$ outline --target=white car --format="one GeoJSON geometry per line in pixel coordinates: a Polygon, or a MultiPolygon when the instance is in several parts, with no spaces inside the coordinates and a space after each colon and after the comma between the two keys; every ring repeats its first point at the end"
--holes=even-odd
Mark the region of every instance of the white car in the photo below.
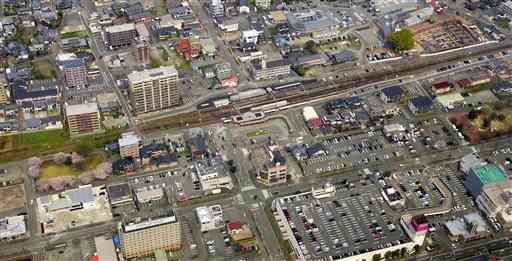
{"type": "Polygon", "coordinates": [[[207,240],[207,245],[211,246],[212,244],[213,246],[214,242],[213,240],[209,240],[208,242],[207,240]]]}

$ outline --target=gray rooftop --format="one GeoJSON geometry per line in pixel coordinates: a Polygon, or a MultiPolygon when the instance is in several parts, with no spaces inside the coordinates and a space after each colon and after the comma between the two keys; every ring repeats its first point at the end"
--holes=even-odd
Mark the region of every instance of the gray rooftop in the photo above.
{"type": "Polygon", "coordinates": [[[158,79],[171,76],[178,76],[178,73],[174,66],[164,66],[158,68],[140,71],[135,71],[127,75],[128,79],[129,82],[133,83],[137,83],[147,81],[153,79],[158,79]]]}

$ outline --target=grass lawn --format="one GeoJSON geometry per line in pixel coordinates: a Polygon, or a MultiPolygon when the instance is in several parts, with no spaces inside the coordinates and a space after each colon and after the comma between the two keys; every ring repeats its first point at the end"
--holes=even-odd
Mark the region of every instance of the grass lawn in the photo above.
{"type": "Polygon", "coordinates": [[[495,24],[499,27],[503,28],[504,29],[509,29],[509,24],[510,20],[507,18],[496,18],[495,20],[495,24]]]}
{"type": "Polygon", "coordinates": [[[484,83],[472,86],[466,88],[464,89],[471,93],[474,93],[485,90],[490,90],[494,88],[495,87],[495,83],[493,82],[486,82],[488,83],[484,83]]]}
{"type": "MultiPolygon", "coordinates": [[[[68,166],[64,164],[57,164],[52,161],[48,161],[42,164],[40,178],[45,179],[57,177],[62,176],[78,176],[83,172],[71,166],[68,166]]],[[[104,154],[100,153],[96,153],[89,156],[85,159],[85,170],[90,170],[95,168],[105,160],[104,154]]]]}
{"type": "Polygon", "coordinates": [[[249,132],[246,134],[249,139],[253,139],[259,136],[268,136],[270,135],[270,131],[266,129],[262,129],[260,130],[249,132]]]}
{"type": "Polygon", "coordinates": [[[87,37],[87,32],[85,31],[76,31],[72,32],[68,32],[62,33],[61,32],[60,37],[63,39],[76,37],[81,38],[87,37]]]}
{"type": "Polygon", "coordinates": [[[62,164],[57,164],[53,162],[46,162],[41,168],[40,179],[46,179],[63,176],[77,176],[81,173],[80,172],[72,167],[62,164]]]}
{"type": "Polygon", "coordinates": [[[39,59],[41,60],[36,60],[31,62],[31,65],[33,69],[33,78],[36,79],[49,79],[54,78],[55,74],[55,71],[52,65],[48,59],[39,59]]]}
{"type": "Polygon", "coordinates": [[[159,58],[152,55],[150,55],[150,64],[151,68],[157,68],[161,67],[161,62],[159,58]]]}
{"type": "Polygon", "coordinates": [[[1,155],[0,159],[0,163],[25,159],[35,155],[50,154],[63,151],[66,152],[71,152],[80,144],[87,144],[92,146],[97,149],[103,149],[105,144],[116,141],[125,129],[112,129],[102,133],[76,138],[69,138],[64,130],[54,130],[30,133],[25,133],[13,135],[0,136],[0,151],[1,155]]]}

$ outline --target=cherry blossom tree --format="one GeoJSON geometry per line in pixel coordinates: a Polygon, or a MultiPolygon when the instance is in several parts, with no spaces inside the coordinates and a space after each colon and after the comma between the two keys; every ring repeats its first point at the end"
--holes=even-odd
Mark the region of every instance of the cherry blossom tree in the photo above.
{"type": "Polygon", "coordinates": [[[58,164],[63,164],[71,155],[68,153],[63,152],[60,152],[53,154],[53,161],[58,164]]]}

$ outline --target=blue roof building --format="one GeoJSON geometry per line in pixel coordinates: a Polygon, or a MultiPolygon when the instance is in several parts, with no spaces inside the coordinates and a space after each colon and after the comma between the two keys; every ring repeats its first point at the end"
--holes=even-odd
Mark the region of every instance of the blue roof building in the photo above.
{"type": "Polygon", "coordinates": [[[426,96],[419,96],[410,100],[408,107],[414,113],[422,113],[430,111],[432,109],[433,103],[431,98],[426,96]]]}
{"type": "Polygon", "coordinates": [[[402,96],[403,92],[402,88],[399,86],[390,86],[392,87],[387,87],[381,90],[381,98],[384,102],[388,103],[393,102],[399,102],[402,96]]]}

